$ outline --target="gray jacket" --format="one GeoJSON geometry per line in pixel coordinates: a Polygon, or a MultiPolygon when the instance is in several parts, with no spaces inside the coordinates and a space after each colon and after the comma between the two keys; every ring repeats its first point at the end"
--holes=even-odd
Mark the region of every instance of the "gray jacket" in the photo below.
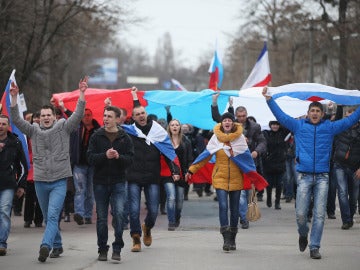
{"type": "Polygon", "coordinates": [[[11,107],[11,117],[13,122],[19,129],[22,132],[30,138],[32,143],[33,162],[34,170],[34,181],[41,181],[51,182],[72,176],[72,172],[70,163],[69,144],[71,132],[76,130],[84,115],[85,101],[79,100],[75,111],[68,119],[61,119],[54,122],[53,126],[47,129],[42,128],[36,123],[32,124],[19,117],[18,105],[11,107]]]}

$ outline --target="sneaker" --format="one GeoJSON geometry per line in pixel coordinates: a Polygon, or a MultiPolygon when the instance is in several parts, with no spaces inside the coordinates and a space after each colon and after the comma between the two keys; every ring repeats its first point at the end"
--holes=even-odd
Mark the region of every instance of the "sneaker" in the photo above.
{"type": "Polygon", "coordinates": [[[150,246],[152,243],[151,229],[149,228],[144,224],[142,224],[143,238],[143,242],[145,246],[150,246]]]}
{"type": "Polygon", "coordinates": [[[321,254],[319,253],[319,249],[312,249],[314,250],[310,250],[310,257],[313,259],[321,259],[321,254]]]}
{"type": "Polygon", "coordinates": [[[31,224],[31,222],[29,221],[25,221],[24,224],[24,228],[30,228],[31,224]]]}
{"type": "Polygon", "coordinates": [[[38,261],[43,262],[47,261],[46,260],[49,256],[50,251],[48,247],[43,245],[43,246],[40,247],[38,261]]]}
{"type": "Polygon", "coordinates": [[[82,225],[84,224],[84,220],[82,216],[79,214],[75,213],[74,216],[74,220],[78,225],[82,225]]]}
{"type": "Polygon", "coordinates": [[[90,218],[85,218],[85,224],[92,224],[92,219],[90,218]]]}
{"type": "Polygon", "coordinates": [[[63,248],[61,247],[59,248],[53,248],[52,252],[50,254],[50,258],[56,258],[60,257],[60,256],[63,252],[63,248]]]}
{"type": "Polygon", "coordinates": [[[64,218],[64,222],[70,222],[70,216],[69,215],[65,215],[64,218]]]}
{"type": "Polygon", "coordinates": [[[302,252],[304,252],[308,244],[308,241],[307,236],[300,236],[299,239],[299,250],[302,252]]]}
{"type": "Polygon", "coordinates": [[[245,220],[240,220],[241,228],[244,229],[248,229],[249,227],[249,221],[245,220]]]}
{"type": "Polygon", "coordinates": [[[350,223],[343,223],[343,225],[341,227],[342,230],[348,230],[352,227],[350,223]]]}
{"type": "Polygon", "coordinates": [[[113,260],[120,261],[121,259],[120,252],[116,251],[115,250],[112,254],[111,260],[112,259],[113,260]]]}
{"type": "Polygon", "coordinates": [[[106,250],[100,250],[99,252],[98,261],[107,261],[107,257],[108,251],[106,250]]]}
{"type": "Polygon", "coordinates": [[[4,247],[0,247],[0,256],[5,256],[7,252],[7,249],[4,247]]]}

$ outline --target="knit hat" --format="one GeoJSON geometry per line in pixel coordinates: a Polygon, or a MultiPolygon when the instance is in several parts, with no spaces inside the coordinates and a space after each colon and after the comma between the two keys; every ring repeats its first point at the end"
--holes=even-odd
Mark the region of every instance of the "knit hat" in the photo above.
{"type": "Polygon", "coordinates": [[[225,119],[227,118],[234,122],[235,120],[234,115],[228,112],[224,113],[221,117],[221,122],[225,119]]]}

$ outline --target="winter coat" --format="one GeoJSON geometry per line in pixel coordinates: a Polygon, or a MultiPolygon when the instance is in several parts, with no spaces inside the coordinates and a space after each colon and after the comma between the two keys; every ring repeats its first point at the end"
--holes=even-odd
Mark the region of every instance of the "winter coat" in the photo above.
{"type": "MultiPolygon", "coordinates": [[[[215,153],[216,157],[216,162],[212,174],[212,184],[215,189],[220,189],[228,191],[234,191],[243,189],[243,173],[235,163],[227,156],[225,152],[221,149],[215,153]]],[[[221,122],[214,127],[214,136],[216,136],[219,142],[224,143],[228,143],[238,138],[242,135],[242,129],[241,124],[235,123],[236,128],[235,132],[227,134],[221,131],[221,122]]],[[[210,157],[198,163],[191,165],[189,169],[189,172],[194,174],[195,173],[210,160],[211,156],[210,157]]]]}
{"type": "Polygon", "coordinates": [[[94,166],[94,170],[93,183],[95,184],[110,185],[127,181],[126,180],[126,170],[133,163],[134,151],[133,143],[129,136],[122,128],[118,127],[118,133],[116,138],[112,143],[106,135],[105,129],[102,127],[93,133],[93,134],[90,138],[87,154],[89,164],[94,166]],[[111,148],[118,151],[119,155],[119,159],[108,159],[106,156],[106,151],[111,148]]]}
{"type": "Polygon", "coordinates": [[[19,187],[26,188],[26,180],[28,172],[28,167],[25,155],[20,141],[17,136],[12,133],[8,131],[7,134],[7,139],[4,146],[0,152],[0,190],[11,189],[15,189],[19,187]]]}
{"type": "Polygon", "coordinates": [[[296,143],[296,169],[298,172],[309,173],[328,173],[330,170],[330,160],[332,149],[333,140],[336,135],[349,128],[357,122],[360,117],[360,107],[353,113],[350,116],[337,121],[321,120],[318,124],[314,125],[307,119],[296,119],[284,113],[273,99],[273,97],[266,102],[280,124],[289,129],[294,135],[296,143]]]}
{"type": "MultiPolygon", "coordinates": [[[[150,143],[150,145],[146,143],[145,139],[129,134],[130,137],[133,143],[134,147],[134,161],[128,170],[127,175],[127,181],[131,183],[136,183],[140,185],[151,184],[160,184],[160,156],[161,154],[157,147],[154,144],[150,143]]],[[[146,135],[148,134],[152,126],[152,120],[149,120],[145,126],[140,126],[135,123],[136,127],[138,128],[146,135]]],[[[171,174],[180,174],[180,169],[171,161],[169,163],[171,174]]]]}
{"type": "Polygon", "coordinates": [[[335,137],[334,142],[334,148],[333,161],[347,168],[354,170],[360,169],[360,122],[349,129],[346,130],[335,137]]]}
{"type": "Polygon", "coordinates": [[[286,149],[287,145],[284,140],[288,132],[280,128],[277,132],[270,130],[264,130],[263,133],[266,140],[267,151],[263,158],[263,169],[266,174],[277,174],[285,172],[286,168],[285,162],[286,160],[286,149]]]}

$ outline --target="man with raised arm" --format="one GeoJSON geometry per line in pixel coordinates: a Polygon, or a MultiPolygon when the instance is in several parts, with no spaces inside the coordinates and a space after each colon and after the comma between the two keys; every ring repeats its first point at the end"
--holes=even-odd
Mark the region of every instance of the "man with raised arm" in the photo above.
{"type": "Polygon", "coordinates": [[[72,176],[70,161],[69,147],[70,133],[76,130],[84,114],[85,104],[85,92],[87,88],[88,77],[86,77],[79,82],[80,95],[75,112],[67,119],[61,119],[57,120],[53,106],[45,105],[41,108],[40,115],[40,124],[35,123],[31,124],[23,119],[19,117],[17,101],[17,96],[19,92],[19,88],[13,82],[10,89],[11,101],[11,115],[13,123],[18,127],[20,131],[27,135],[32,140],[32,146],[35,188],[46,226],[40,247],[38,259],[41,262],[45,262],[48,257],[54,258],[58,257],[63,253],[62,240],[58,224],[66,193],[67,185],[67,178],[72,176]]]}

